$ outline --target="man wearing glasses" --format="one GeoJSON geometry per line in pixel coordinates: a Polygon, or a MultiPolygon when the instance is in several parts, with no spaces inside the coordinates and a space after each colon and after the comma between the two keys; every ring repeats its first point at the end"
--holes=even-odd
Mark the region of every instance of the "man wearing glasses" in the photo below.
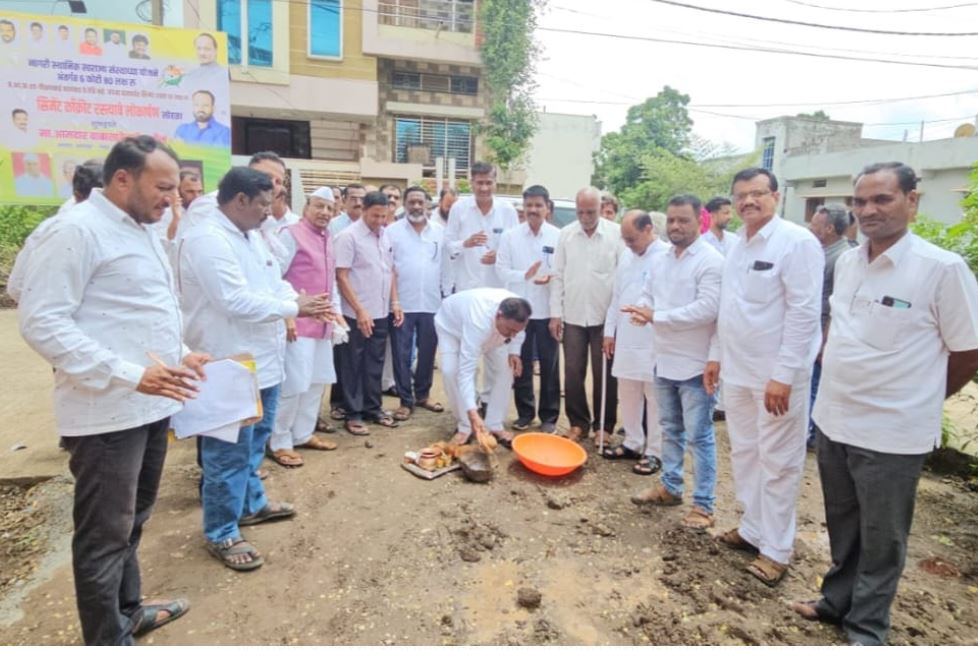
{"type": "Polygon", "coordinates": [[[404,317],[403,325],[390,327],[394,381],[400,404],[393,414],[394,419],[401,421],[408,419],[416,406],[438,413],[445,410],[440,403],[428,400],[432,383],[437,342],[433,317],[441,305],[443,268],[442,259],[443,226],[429,220],[426,209],[429,197],[423,188],[415,186],[405,190],[405,218],[396,221],[385,229],[392,246],[395,281],[404,317]],[[411,370],[413,345],[417,349],[417,363],[413,376],[411,370]]]}
{"type": "Polygon", "coordinates": [[[718,537],[727,546],[757,555],[746,570],[770,587],[778,584],[787,572],[794,540],[796,503],[805,461],[811,372],[821,342],[820,325],[823,252],[818,240],[805,228],[781,219],[775,212],[780,198],[776,176],[764,168],[748,168],[735,175],[732,189],[734,205],[744,224],[744,237],[732,247],[725,259],[717,332],[704,373],[704,387],[713,394],[722,375],[733,473],[737,497],[744,509],[739,526],[718,537]]]}

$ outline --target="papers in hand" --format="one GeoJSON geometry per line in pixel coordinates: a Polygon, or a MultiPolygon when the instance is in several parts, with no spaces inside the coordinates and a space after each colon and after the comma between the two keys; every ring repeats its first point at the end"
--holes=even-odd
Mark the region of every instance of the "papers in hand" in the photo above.
{"type": "Polygon", "coordinates": [[[183,410],[171,417],[171,425],[177,438],[185,438],[197,435],[209,436],[231,443],[237,442],[239,430],[244,421],[253,420],[261,416],[261,405],[254,362],[223,359],[206,364],[207,379],[199,383],[199,392],[196,398],[185,402],[183,410]]]}

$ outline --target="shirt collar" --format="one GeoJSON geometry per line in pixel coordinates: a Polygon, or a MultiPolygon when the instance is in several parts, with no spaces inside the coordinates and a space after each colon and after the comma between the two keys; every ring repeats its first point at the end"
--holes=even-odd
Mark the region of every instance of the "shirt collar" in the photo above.
{"type": "MultiPolygon", "coordinates": [[[[882,258],[887,258],[894,267],[898,266],[902,260],[906,256],[913,245],[914,235],[908,230],[897,242],[892,245],[885,251],[879,255],[877,259],[882,258]]],[[[867,240],[860,245],[860,253],[864,260],[869,264],[869,248],[870,242],[867,240]]]]}
{"type": "Polygon", "coordinates": [[[118,221],[142,229],[143,225],[139,223],[126,212],[104,196],[102,189],[93,189],[88,200],[93,206],[98,208],[100,212],[114,221],[118,221]]]}

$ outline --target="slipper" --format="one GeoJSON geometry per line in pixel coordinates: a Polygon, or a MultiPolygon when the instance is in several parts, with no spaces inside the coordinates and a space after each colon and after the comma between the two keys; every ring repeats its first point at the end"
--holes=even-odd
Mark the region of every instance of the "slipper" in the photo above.
{"type": "Polygon", "coordinates": [[[686,515],[682,518],[682,525],[687,528],[695,530],[703,530],[713,526],[715,522],[715,518],[713,514],[708,512],[700,506],[694,505],[686,515]]]}
{"type": "Polygon", "coordinates": [[[346,431],[355,436],[365,436],[369,435],[369,431],[362,420],[347,420],[345,424],[346,431]]]}
{"type": "Polygon", "coordinates": [[[820,601],[816,600],[809,600],[807,601],[795,601],[790,604],[791,610],[806,620],[810,621],[827,622],[838,622],[837,618],[822,610],[819,606],[820,601]]]}
{"type": "Polygon", "coordinates": [[[336,407],[330,410],[330,417],[335,420],[342,421],[347,419],[347,413],[343,407],[336,407]]]}
{"type": "Polygon", "coordinates": [[[399,428],[399,423],[390,415],[384,412],[384,414],[374,418],[370,420],[370,422],[384,427],[391,428],[399,428]]]}
{"type": "Polygon", "coordinates": [[[331,423],[325,421],[322,417],[317,418],[317,422],[315,431],[329,434],[337,432],[337,427],[331,423]]]}
{"type": "Polygon", "coordinates": [[[237,571],[249,571],[261,567],[264,563],[264,559],[259,553],[256,548],[242,538],[234,539],[229,538],[223,542],[211,543],[206,545],[208,551],[227,567],[237,571]],[[250,560],[243,562],[233,562],[232,557],[248,556],[250,560]]]}
{"type": "Polygon", "coordinates": [[[301,448],[322,451],[331,451],[337,449],[337,444],[333,442],[324,439],[314,434],[309,440],[302,444],[296,445],[297,448],[301,448]]]}
{"type": "Polygon", "coordinates": [[[532,423],[532,418],[526,420],[518,419],[512,423],[512,428],[517,431],[527,431],[531,427],[532,423]]]}
{"type": "Polygon", "coordinates": [[[630,449],[622,444],[614,447],[607,447],[603,450],[602,457],[609,460],[635,460],[642,459],[642,454],[630,449]]]}
{"type": "Polygon", "coordinates": [[[716,537],[718,541],[735,550],[746,551],[752,553],[759,553],[759,549],[741,536],[738,528],[733,528],[716,537]]]}
{"type": "Polygon", "coordinates": [[[133,636],[137,637],[142,636],[179,618],[189,610],[189,601],[180,598],[164,602],[142,604],[137,613],[138,619],[132,631],[133,636]],[[160,612],[165,612],[169,615],[161,620],[157,620],[160,612]]]}
{"type": "Polygon", "coordinates": [[[638,475],[649,476],[656,474],[661,468],[661,462],[659,458],[653,456],[643,458],[632,468],[632,472],[638,475]]]}
{"type": "Polygon", "coordinates": [[[262,509],[255,513],[244,516],[238,522],[239,526],[252,526],[280,519],[290,518],[296,515],[296,510],[292,505],[284,502],[268,502],[262,509]]]}
{"type": "Polygon", "coordinates": [[[392,415],[394,420],[399,421],[404,421],[408,420],[413,413],[413,408],[408,406],[404,406],[402,405],[395,410],[392,415]]]}
{"type": "Polygon", "coordinates": [[[431,412],[437,413],[441,413],[445,410],[443,405],[439,402],[435,402],[433,403],[429,400],[425,400],[416,403],[416,406],[427,410],[431,412]]]}
{"type": "Polygon", "coordinates": [[[642,492],[631,497],[631,501],[637,505],[644,505],[648,504],[662,506],[679,506],[682,502],[682,497],[669,492],[661,483],[657,483],[656,485],[642,492]]]}
{"type": "Polygon", "coordinates": [[[295,468],[303,466],[304,462],[301,456],[292,450],[287,449],[277,450],[271,450],[270,448],[266,450],[266,455],[275,462],[281,466],[288,468],[295,468]]]}
{"type": "Polygon", "coordinates": [[[763,555],[759,555],[745,570],[769,587],[776,587],[784,578],[788,571],[789,565],[777,562],[763,555]]]}

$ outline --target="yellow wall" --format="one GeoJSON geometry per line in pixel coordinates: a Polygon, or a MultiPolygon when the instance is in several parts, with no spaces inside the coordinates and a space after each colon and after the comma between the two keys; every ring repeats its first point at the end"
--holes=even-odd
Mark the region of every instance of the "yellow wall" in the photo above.
{"type": "MultiPolygon", "coordinates": [[[[318,77],[334,77],[373,81],[377,80],[377,62],[375,57],[365,56],[362,51],[362,23],[364,16],[362,9],[361,0],[343,0],[343,60],[331,60],[308,57],[308,33],[309,6],[307,2],[299,2],[289,3],[291,32],[290,39],[290,73],[318,77]]],[[[373,19],[373,15],[366,18],[373,19]]]]}

